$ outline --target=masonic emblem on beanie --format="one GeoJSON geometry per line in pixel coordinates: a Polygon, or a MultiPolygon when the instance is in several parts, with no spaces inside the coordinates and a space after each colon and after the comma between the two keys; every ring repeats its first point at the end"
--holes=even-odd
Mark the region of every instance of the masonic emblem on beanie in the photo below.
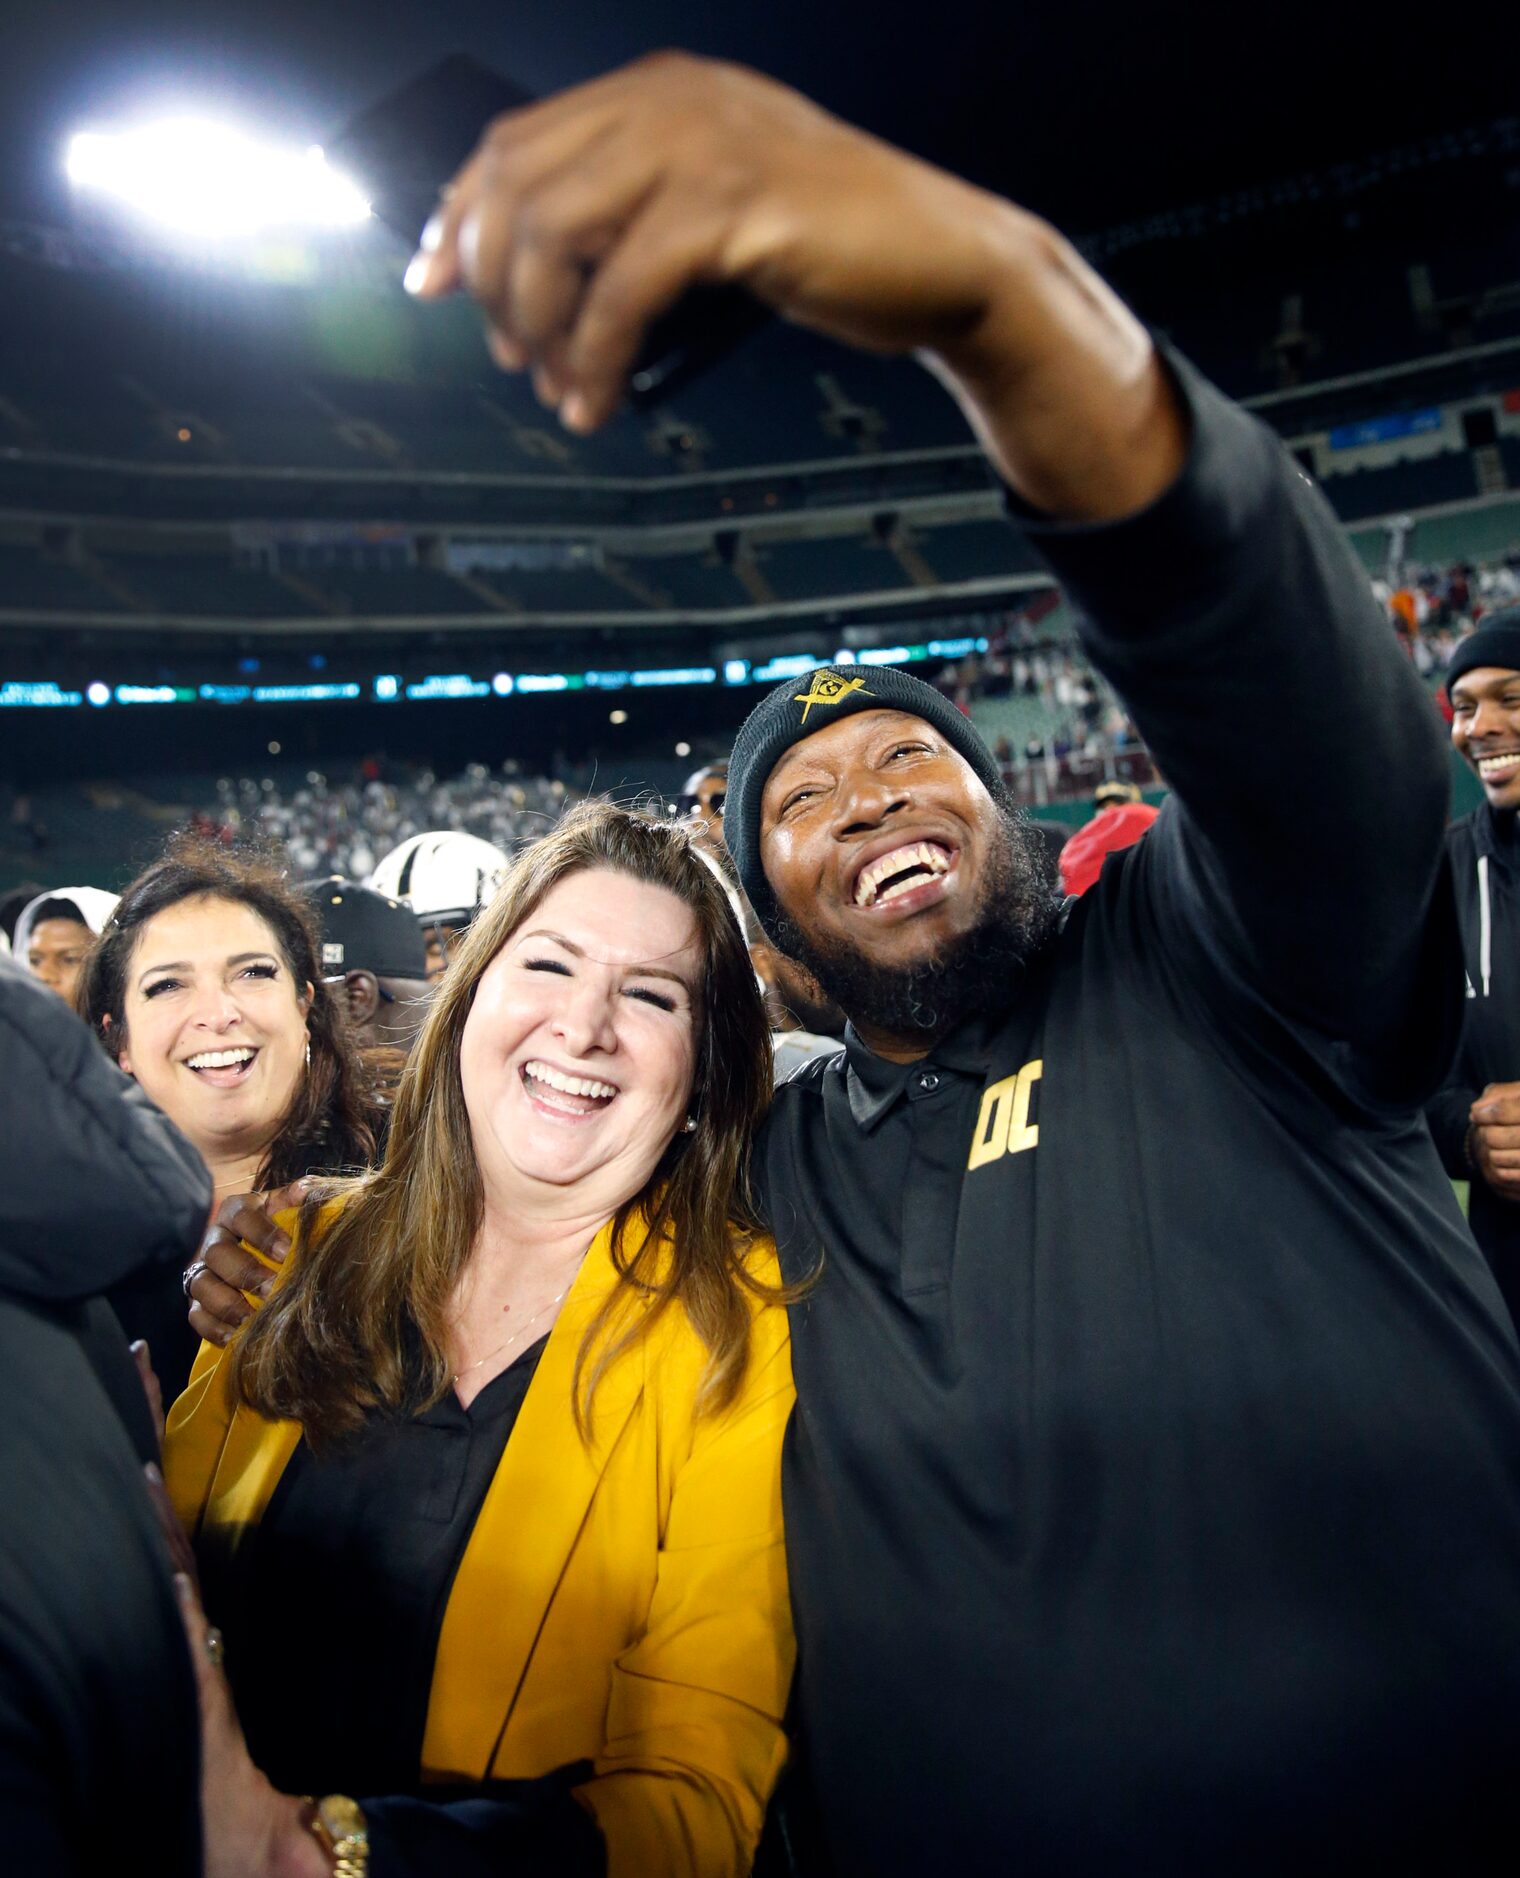
{"type": "Polygon", "coordinates": [[[820,669],[812,675],[808,692],[804,694],[794,694],[794,701],[802,705],[801,721],[805,726],[810,708],[820,705],[836,705],[851,693],[860,692],[867,696],[872,695],[859,677],[847,679],[837,673],[820,669]]]}

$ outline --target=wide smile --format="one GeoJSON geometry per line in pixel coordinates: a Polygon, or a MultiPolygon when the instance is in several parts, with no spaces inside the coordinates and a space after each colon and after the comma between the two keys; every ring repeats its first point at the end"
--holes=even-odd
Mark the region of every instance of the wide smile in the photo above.
{"type": "Polygon", "coordinates": [[[1520,749],[1502,752],[1485,754],[1476,756],[1476,765],[1480,779],[1486,785],[1501,786],[1520,775],[1520,749]]]}
{"type": "Polygon", "coordinates": [[[522,1064],[519,1074],[527,1099],[538,1114],[555,1121],[580,1123],[606,1112],[620,1093],[615,1086],[603,1080],[566,1071],[541,1059],[532,1059],[522,1064]]]}
{"type": "Polygon", "coordinates": [[[894,843],[869,855],[856,867],[850,887],[852,909],[875,919],[909,916],[943,899],[952,884],[960,858],[958,847],[937,838],[923,837],[894,843]]]}
{"type": "Polygon", "coordinates": [[[253,1046],[229,1046],[221,1049],[204,1051],[184,1060],[184,1066],[202,1082],[216,1088],[228,1089],[237,1087],[247,1080],[261,1051],[253,1046]]]}

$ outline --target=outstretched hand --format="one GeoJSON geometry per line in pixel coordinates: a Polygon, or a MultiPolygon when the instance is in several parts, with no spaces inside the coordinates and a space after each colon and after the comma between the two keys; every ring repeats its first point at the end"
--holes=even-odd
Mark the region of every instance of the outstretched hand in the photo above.
{"type": "Polygon", "coordinates": [[[852,344],[894,353],[935,346],[973,327],[985,309],[1009,206],[837,120],[798,94],[745,68],[677,53],[662,53],[495,121],[451,187],[407,282],[425,298],[466,287],[485,309],[497,358],[507,367],[533,366],[540,391],[573,430],[591,430],[612,415],[646,327],[694,284],[740,283],[777,312],[852,344]]]}
{"type": "Polygon", "coordinates": [[[1034,216],[844,123],[789,89],[741,66],[664,52],[496,120],[447,190],[406,276],[409,290],[428,299],[466,289],[484,308],[493,355],[505,369],[531,369],[538,394],[572,431],[593,431],[614,413],[648,327],[695,285],[740,285],[780,315],[850,345],[885,353],[919,353],[949,384],[1007,480],[1029,502],[1051,513],[1098,521],[1134,511],[1160,494],[1181,468],[1187,440],[1181,409],[1144,328],[1063,240],[1034,216]]]}

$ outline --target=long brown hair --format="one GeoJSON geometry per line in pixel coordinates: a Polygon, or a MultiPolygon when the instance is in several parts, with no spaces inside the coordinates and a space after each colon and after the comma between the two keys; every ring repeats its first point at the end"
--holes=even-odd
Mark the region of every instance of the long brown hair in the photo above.
{"type": "Polygon", "coordinates": [[[160,912],[192,899],[221,900],[249,908],[270,930],[298,991],[308,984],[313,992],[305,1024],[310,1042],[310,1061],[265,1152],[254,1183],[258,1189],[278,1188],[311,1172],[332,1173],[361,1169],[375,1160],[378,1111],[346,1028],[344,1014],[324,984],[310,909],[272,860],[254,851],[223,850],[201,835],[183,834],[173,837],[164,855],[128,884],[87,959],[76,992],[76,1007],[115,1061],[128,1040],[125,1012],[126,980],[143,927],[160,912]]]}
{"type": "Polygon", "coordinates": [[[460,1042],[482,975],[555,884],[582,870],[609,869],[675,894],[694,914],[703,956],[692,1098],[696,1127],[676,1134],[643,1188],[615,1216],[611,1250],[619,1282],[585,1332],[575,1369],[574,1412],[583,1436],[589,1434],[592,1399],[605,1370],[672,1305],[682,1309],[709,1353],[700,1406],[717,1409],[733,1401],[747,1362],[751,1296],[785,1299],[751,1275],[747,1256],[758,1227],[748,1195],[748,1156],[771,1095],[771,1050],[753,970],[722,884],[679,826],[604,802],[590,802],[523,853],[454,956],[401,1081],[383,1165],[365,1177],[309,1195],[301,1213],[300,1255],[290,1279],[246,1328],[231,1353],[232,1387],[261,1416],[299,1421],[315,1446],[357,1431],[368,1408],[415,1412],[440,1400],[449,1385],[449,1308],[483,1219],[484,1198],[460,1076],[460,1042]],[[323,1231],[316,1229],[319,1206],[336,1195],[345,1203],[323,1231]]]}

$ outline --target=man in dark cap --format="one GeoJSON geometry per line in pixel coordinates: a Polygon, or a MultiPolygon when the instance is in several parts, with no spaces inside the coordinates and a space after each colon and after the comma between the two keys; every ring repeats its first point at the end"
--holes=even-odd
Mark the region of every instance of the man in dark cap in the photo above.
{"type": "Polygon", "coordinates": [[[1434,715],[1382,626],[1327,514],[1267,437],[1178,365],[1197,440],[1189,467],[1155,512],[1110,528],[1038,536],[1093,623],[1092,653],[1133,707],[1177,792],[1154,826],[1066,913],[977,733],[938,693],[891,669],[826,668],[773,692],[742,729],[732,754],[725,832],[756,914],[850,1015],[846,1052],[779,1089],[756,1175],[789,1279],[822,1274],[792,1318],[798,1404],[783,1474],[805,1753],[831,1854],[850,1872],[998,1871],[1016,1854],[1039,1872],[1272,1872],[1302,1859],[1350,1869],[1424,1870],[1458,1835],[1465,1869],[1498,1869],[1480,1848],[1499,1823],[1506,1755],[1520,1742],[1520,1664],[1497,1670],[1492,1635],[1520,1647],[1519,1364],[1498,1293],[1462,1226],[1417,1112],[1447,1064],[1456,1024],[1457,946],[1439,865],[1445,782],[1434,715]],[[1351,818],[1365,854],[1328,843],[1351,818]]]}
{"type": "Polygon", "coordinates": [[[1041,1875],[1509,1872],[1520,1727],[1520,1351],[1496,1287],[1461,1220],[1419,1111],[1445,1077],[1460,1019],[1458,944],[1443,845],[1448,773],[1440,730],[1328,508],[1275,438],[1160,347],[1051,228],[737,68],[667,54],[499,120],[448,195],[407,278],[419,294],[474,293],[502,364],[534,367],[536,390],[581,432],[615,409],[647,325],[694,284],[740,283],[785,317],[848,343],[926,358],[958,396],[1022,520],[1081,614],[1086,652],[1127,703],[1174,789],[1166,811],[1064,918],[980,736],[945,698],[889,667],[827,666],[770,694],[731,752],[725,834],[758,917],[852,1018],[845,1051],[783,1084],[757,1157],[756,1180],[789,1276],[819,1275],[791,1315],[798,1402],[783,1460],[788,1562],[799,1639],[801,1741],[834,1871],[882,1877],[1041,1875]]]}
{"type": "Polygon", "coordinates": [[[428,981],[426,949],[422,931],[412,910],[399,900],[336,875],[305,888],[318,924],[324,977],[339,993],[354,1037],[382,1097],[391,1096],[431,1003],[434,986],[428,981]]]}
{"type": "Polygon", "coordinates": [[[1478,777],[1486,799],[1447,831],[1465,956],[1467,1000],[1461,1046],[1451,1078],[1427,1110],[1431,1129],[1448,1174],[1471,1183],[1469,1222],[1516,1320],[1520,1324],[1520,839],[1515,828],[1520,805],[1520,606],[1495,614],[1457,647],[1446,672],[1454,746],[1478,777]]]}

